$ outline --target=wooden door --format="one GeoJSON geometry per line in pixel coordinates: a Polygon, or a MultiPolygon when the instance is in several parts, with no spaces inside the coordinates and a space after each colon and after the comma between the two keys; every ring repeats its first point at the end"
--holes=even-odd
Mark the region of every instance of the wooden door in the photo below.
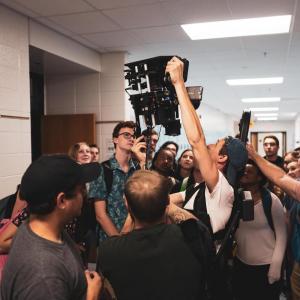
{"type": "Polygon", "coordinates": [[[47,115],[42,117],[42,126],[41,130],[42,138],[42,154],[67,153],[70,146],[78,142],[96,143],[95,114],[74,114],[72,115],[47,115]]]}

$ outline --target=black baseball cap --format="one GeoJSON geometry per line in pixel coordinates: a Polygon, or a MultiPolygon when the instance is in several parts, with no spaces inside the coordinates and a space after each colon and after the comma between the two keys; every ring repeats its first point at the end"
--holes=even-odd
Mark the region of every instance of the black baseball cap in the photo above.
{"type": "Polygon", "coordinates": [[[30,165],[25,172],[21,180],[20,191],[20,198],[27,201],[29,205],[33,205],[38,202],[39,204],[43,202],[47,195],[55,195],[60,192],[65,192],[79,184],[82,184],[96,180],[100,173],[100,168],[97,162],[85,164],[79,164],[66,155],[49,155],[45,156],[42,156],[30,165]]]}
{"type": "Polygon", "coordinates": [[[248,158],[248,153],[246,147],[239,139],[228,136],[229,137],[225,138],[225,143],[227,150],[228,159],[228,163],[226,173],[226,177],[229,183],[234,187],[239,176],[244,169],[246,165],[248,158]]]}

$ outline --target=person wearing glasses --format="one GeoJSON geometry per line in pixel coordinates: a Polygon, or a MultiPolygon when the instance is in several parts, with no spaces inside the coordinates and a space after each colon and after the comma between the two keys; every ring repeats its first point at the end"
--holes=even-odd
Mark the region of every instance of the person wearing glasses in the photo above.
{"type": "Polygon", "coordinates": [[[94,198],[96,219],[99,224],[98,237],[100,242],[111,236],[118,235],[123,226],[128,213],[123,197],[124,187],[127,180],[133,173],[135,170],[140,168],[140,166],[136,165],[132,159],[132,151],[140,161],[141,148],[145,147],[145,143],[139,141],[141,138],[135,140],[135,123],[131,121],[122,121],[117,124],[113,131],[112,137],[115,149],[115,152],[110,159],[100,164],[100,174],[98,178],[90,184],[89,198],[94,198]]]}

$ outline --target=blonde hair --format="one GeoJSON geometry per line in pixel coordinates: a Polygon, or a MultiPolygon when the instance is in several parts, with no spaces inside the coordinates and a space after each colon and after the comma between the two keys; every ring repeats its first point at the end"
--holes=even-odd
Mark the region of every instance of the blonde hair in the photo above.
{"type": "Polygon", "coordinates": [[[68,156],[74,160],[77,161],[77,158],[79,150],[81,146],[82,145],[86,145],[87,147],[91,147],[85,142],[79,142],[75,144],[74,144],[69,148],[68,152],[68,156]]]}

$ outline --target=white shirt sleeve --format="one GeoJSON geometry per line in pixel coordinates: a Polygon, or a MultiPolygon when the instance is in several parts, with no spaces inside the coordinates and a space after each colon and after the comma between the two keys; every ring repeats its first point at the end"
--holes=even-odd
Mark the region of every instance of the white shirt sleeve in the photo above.
{"type": "Polygon", "coordinates": [[[275,247],[273,253],[271,262],[268,274],[270,284],[271,283],[276,281],[280,279],[281,269],[287,243],[287,228],[285,220],[285,215],[283,207],[278,197],[271,192],[272,200],[272,208],[271,210],[276,240],[275,241],[275,247]]]}
{"type": "Polygon", "coordinates": [[[210,220],[213,232],[214,233],[224,229],[230,217],[233,205],[234,199],[234,193],[233,189],[226,179],[223,174],[219,170],[219,178],[217,184],[211,194],[206,186],[205,193],[207,212],[210,216],[210,220]]]}
{"type": "MultiPolygon", "coordinates": [[[[209,191],[206,185],[205,190],[205,198],[206,202],[207,212],[209,216],[213,232],[214,233],[225,228],[226,224],[230,217],[232,209],[234,198],[234,194],[233,189],[224,176],[219,170],[219,176],[218,181],[215,187],[211,193],[209,191]]],[[[194,202],[198,191],[198,189],[184,206],[184,209],[194,210],[194,202]]],[[[183,199],[185,199],[185,190],[182,194],[183,199]]]]}

